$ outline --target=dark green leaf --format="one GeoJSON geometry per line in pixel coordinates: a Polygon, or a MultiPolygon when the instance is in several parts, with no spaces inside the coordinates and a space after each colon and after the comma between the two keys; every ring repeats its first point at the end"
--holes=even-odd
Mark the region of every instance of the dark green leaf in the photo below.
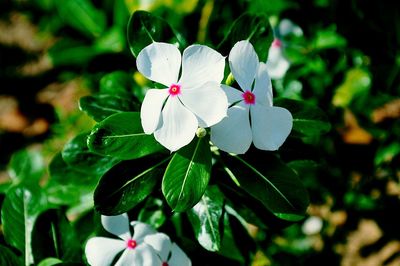
{"type": "Polygon", "coordinates": [[[45,171],[45,168],[42,156],[39,151],[29,150],[22,150],[13,154],[9,166],[9,173],[11,178],[16,182],[24,180],[24,181],[37,182],[43,175],[45,171]]]}
{"type": "Polygon", "coordinates": [[[194,230],[197,239],[201,246],[210,251],[219,251],[221,244],[220,223],[223,212],[223,206],[224,202],[223,195],[219,190],[217,186],[210,186],[206,191],[199,202],[191,209],[188,212],[188,216],[194,230]]]}
{"type": "MultiPolygon", "coordinates": [[[[235,241],[235,237],[236,235],[233,231],[230,224],[229,217],[228,213],[224,212],[224,219],[223,217],[224,224],[223,229],[224,227],[223,235],[221,243],[221,247],[218,253],[228,258],[238,261],[243,265],[244,263],[245,262],[240,250],[237,245],[235,241]]],[[[242,244],[242,239],[238,241],[242,244]]]]}
{"type": "Polygon", "coordinates": [[[316,136],[326,133],[330,130],[331,126],[326,115],[321,109],[314,105],[312,105],[303,101],[292,100],[290,99],[281,98],[274,101],[275,105],[283,107],[289,110],[293,117],[293,131],[301,136],[305,136],[309,137],[316,136]]]}
{"type": "Polygon", "coordinates": [[[100,93],[102,94],[117,95],[123,97],[131,94],[131,89],[133,81],[134,82],[132,77],[126,73],[122,71],[115,71],[113,72],[105,75],[101,78],[100,83],[100,93]]]}
{"type": "Polygon", "coordinates": [[[155,198],[150,197],[146,202],[144,206],[140,211],[138,216],[138,220],[151,225],[155,228],[158,228],[163,225],[166,220],[166,216],[163,211],[162,208],[163,203],[162,200],[155,198]]]}
{"type": "Polygon", "coordinates": [[[7,193],[2,206],[1,214],[1,218],[3,225],[3,231],[5,239],[8,243],[20,250],[24,255],[26,265],[33,262],[31,247],[32,240],[31,235],[33,225],[37,217],[47,206],[47,202],[44,194],[39,186],[32,184],[29,187],[20,185],[10,188],[7,193]]]}
{"type": "Polygon", "coordinates": [[[113,12],[114,25],[115,25],[124,29],[125,29],[128,22],[129,16],[130,14],[125,0],[115,0],[114,3],[114,9],[113,7],[114,14],[113,12]]]}
{"type": "Polygon", "coordinates": [[[91,117],[98,122],[103,120],[113,114],[122,112],[135,111],[139,110],[138,104],[134,102],[131,98],[122,97],[113,95],[105,94],[98,94],[91,96],[87,96],[80,98],[79,105],[80,109],[86,113],[91,117]]]}
{"type": "Polygon", "coordinates": [[[245,13],[238,18],[238,19],[234,21],[231,27],[228,32],[225,36],[224,40],[218,45],[219,51],[225,54],[229,54],[231,49],[238,41],[245,40],[249,40],[252,44],[259,57],[259,60],[264,62],[267,61],[269,48],[273,40],[273,32],[271,27],[269,23],[268,17],[264,15],[257,15],[245,13]]]}
{"type": "Polygon", "coordinates": [[[164,169],[164,166],[170,157],[158,159],[156,156],[146,157],[132,161],[125,161],[115,166],[102,177],[94,193],[95,208],[102,214],[107,215],[117,215],[128,211],[146,198],[150,194],[161,177],[164,169]]]}
{"type": "Polygon", "coordinates": [[[49,58],[54,67],[65,66],[73,66],[77,65],[81,66],[86,64],[97,55],[100,53],[91,46],[84,43],[80,43],[73,40],[67,39],[63,39],[59,41],[53,46],[49,49],[48,54],[49,58]]]}
{"type": "Polygon", "coordinates": [[[165,42],[173,44],[178,46],[178,48],[182,48],[185,46],[183,41],[181,37],[176,35],[174,31],[168,23],[163,19],[159,17],[145,11],[137,11],[132,14],[128,23],[128,27],[127,31],[129,44],[132,54],[136,57],[142,49],[153,42],[165,42]]]}
{"type": "Polygon", "coordinates": [[[23,263],[21,263],[21,261],[11,250],[4,246],[1,246],[0,244],[0,265],[5,266],[14,266],[23,265],[23,263]]]}
{"type": "Polygon", "coordinates": [[[152,135],[148,135],[143,132],[140,120],[140,114],[135,112],[126,112],[122,113],[119,113],[112,115],[96,125],[93,129],[88,139],[88,145],[90,150],[98,154],[109,155],[122,160],[136,159],[144,156],[164,150],[164,148],[156,141],[152,135]]]}
{"type": "Polygon", "coordinates": [[[206,189],[210,178],[211,164],[211,153],[208,141],[208,137],[202,138],[195,138],[192,142],[175,153],[166,170],[163,178],[162,189],[164,195],[170,207],[175,211],[185,211],[192,207],[200,200],[206,189]]]}

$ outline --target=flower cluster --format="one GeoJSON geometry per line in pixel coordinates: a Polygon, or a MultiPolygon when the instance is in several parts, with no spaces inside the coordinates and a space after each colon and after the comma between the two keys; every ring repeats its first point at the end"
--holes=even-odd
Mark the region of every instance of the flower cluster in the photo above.
{"type": "Polygon", "coordinates": [[[119,239],[100,237],[94,237],[89,239],[85,248],[85,252],[88,263],[93,266],[123,265],[154,266],[191,266],[191,261],[183,251],[176,244],[171,242],[170,238],[165,234],[159,233],[147,224],[136,221],[130,223],[133,229],[133,234],[131,234],[129,223],[129,219],[126,213],[115,216],[101,216],[101,222],[105,230],[119,238],[119,239]],[[120,256],[116,261],[116,256],[122,252],[120,256]]]}
{"type": "Polygon", "coordinates": [[[145,134],[154,134],[155,139],[172,152],[190,143],[193,139],[198,128],[211,127],[211,142],[223,151],[239,154],[245,153],[253,142],[257,148],[265,150],[277,150],[283,143],[291,131],[292,125],[292,117],[289,111],[283,108],[272,106],[272,87],[266,64],[259,61],[257,54],[249,41],[239,41],[232,49],[229,55],[229,64],[231,71],[241,90],[236,89],[221,83],[224,76],[225,62],[225,57],[216,51],[206,46],[200,45],[192,45],[185,49],[182,56],[177,48],[171,44],[154,42],[143,49],[137,57],[137,69],[147,78],[165,86],[165,89],[151,89],[147,91],[141,109],[141,121],[145,134]]]}

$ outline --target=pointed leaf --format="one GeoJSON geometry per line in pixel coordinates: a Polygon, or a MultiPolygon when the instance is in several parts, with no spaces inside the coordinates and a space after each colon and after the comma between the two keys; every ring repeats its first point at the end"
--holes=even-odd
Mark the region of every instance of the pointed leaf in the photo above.
{"type": "Polygon", "coordinates": [[[210,178],[211,164],[211,153],[207,136],[202,138],[195,138],[192,142],[175,153],[166,170],[163,178],[162,189],[164,195],[170,207],[175,211],[181,212],[187,210],[195,205],[201,198],[205,191],[210,178]]]}
{"type": "Polygon", "coordinates": [[[132,161],[125,161],[115,166],[102,177],[94,193],[95,208],[103,215],[117,215],[128,211],[146,198],[150,194],[161,177],[166,163],[170,158],[162,158],[153,156],[147,157],[132,161]]]}
{"type": "Polygon", "coordinates": [[[119,113],[112,115],[96,125],[89,136],[88,141],[89,149],[93,152],[105,155],[109,155],[122,160],[136,159],[150,154],[165,150],[154,138],[152,135],[148,135],[143,132],[140,120],[140,114],[135,112],[125,112],[123,113],[119,113]]]}
{"type": "Polygon", "coordinates": [[[187,212],[193,228],[197,239],[201,246],[210,251],[217,251],[220,249],[221,243],[220,224],[223,211],[223,206],[224,202],[223,195],[219,190],[217,186],[210,186],[206,191],[199,202],[191,209],[187,212]]]}
{"type": "Polygon", "coordinates": [[[0,245],[0,265],[9,266],[20,265],[22,264],[20,258],[18,258],[9,248],[0,245]]]}

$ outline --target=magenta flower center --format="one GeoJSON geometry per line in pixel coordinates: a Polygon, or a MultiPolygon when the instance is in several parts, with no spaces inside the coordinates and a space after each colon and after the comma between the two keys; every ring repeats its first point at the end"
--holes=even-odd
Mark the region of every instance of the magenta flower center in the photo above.
{"type": "Polygon", "coordinates": [[[243,97],[245,103],[248,104],[252,105],[255,104],[255,98],[256,98],[254,94],[248,90],[246,91],[242,94],[242,98],[243,97]]]}
{"type": "Polygon", "coordinates": [[[272,41],[272,46],[275,47],[279,48],[280,47],[282,46],[282,42],[278,39],[274,39],[273,43],[272,41]]]}
{"type": "Polygon", "coordinates": [[[162,266],[168,266],[170,265],[166,262],[164,262],[163,261],[162,266]]]}
{"type": "Polygon", "coordinates": [[[128,249],[133,249],[137,246],[137,242],[135,240],[131,239],[129,239],[128,241],[127,239],[126,245],[128,249]]]}
{"type": "Polygon", "coordinates": [[[179,94],[180,94],[181,90],[181,86],[177,84],[172,84],[169,88],[169,93],[171,96],[175,96],[179,94]]]}

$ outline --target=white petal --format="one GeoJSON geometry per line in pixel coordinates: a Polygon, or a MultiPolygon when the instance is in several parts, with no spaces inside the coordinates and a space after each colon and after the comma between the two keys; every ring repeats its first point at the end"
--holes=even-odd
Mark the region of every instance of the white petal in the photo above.
{"type": "Polygon", "coordinates": [[[228,105],[233,105],[231,104],[236,103],[243,100],[242,93],[243,95],[243,92],[239,90],[229,86],[223,84],[221,86],[227,97],[228,101],[228,105]]]}
{"type": "Polygon", "coordinates": [[[109,231],[108,232],[117,236],[124,240],[127,240],[131,238],[131,235],[129,229],[129,219],[126,213],[123,213],[123,214],[115,216],[109,216],[101,215],[101,222],[105,230],[109,231]]]}
{"type": "Polygon", "coordinates": [[[146,236],[144,239],[144,242],[149,245],[153,247],[160,257],[163,262],[167,262],[168,256],[171,250],[172,246],[171,240],[170,240],[169,236],[163,233],[157,233],[155,234],[146,236]]]}
{"type": "Polygon", "coordinates": [[[141,222],[135,221],[133,222],[131,222],[131,224],[134,228],[133,239],[138,243],[144,242],[143,241],[145,236],[153,234],[157,233],[156,232],[156,230],[154,228],[147,224],[141,222]]]}
{"type": "Polygon", "coordinates": [[[181,63],[181,56],[180,52],[177,47],[171,44],[165,43],[154,42],[141,50],[137,57],[136,63],[138,71],[142,74],[147,78],[151,80],[162,84],[168,87],[172,84],[177,82],[181,63]]]}
{"type": "Polygon", "coordinates": [[[191,261],[181,248],[174,243],[172,245],[172,255],[168,263],[169,266],[190,266],[192,265],[191,261]]]}
{"type": "Polygon", "coordinates": [[[272,106],[273,104],[273,95],[272,88],[271,79],[268,74],[267,68],[265,63],[260,63],[259,66],[255,80],[255,83],[253,93],[255,94],[257,103],[260,104],[268,106],[272,106]]]}
{"type": "Polygon", "coordinates": [[[121,240],[113,239],[102,237],[95,237],[90,239],[89,239],[85,247],[85,252],[88,263],[93,266],[109,266],[112,262],[116,255],[123,250],[126,246],[125,242],[121,240]]]}
{"type": "Polygon", "coordinates": [[[126,249],[121,256],[115,265],[116,266],[130,266],[134,265],[134,266],[138,265],[143,266],[151,266],[160,265],[160,262],[152,248],[146,244],[142,244],[135,247],[137,248],[131,249],[126,249]]]}
{"type": "Polygon", "coordinates": [[[209,81],[213,81],[220,84],[224,76],[225,58],[221,54],[214,50],[206,46],[202,45],[191,45],[183,51],[182,66],[182,75],[179,84],[181,84],[183,90],[194,87],[198,87],[209,81]]]}
{"type": "Polygon", "coordinates": [[[302,30],[298,25],[294,24],[291,20],[287,19],[282,19],[280,23],[279,24],[279,33],[281,36],[285,36],[290,34],[294,34],[296,36],[301,36],[303,35],[303,31],[302,30]]]}
{"type": "Polygon", "coordinates": [[[182,104],[178,98],[179,97],[169,97],[166,103],[162,112],[162,123],[161,127],[157,129],[154,133],[155,139],[161,144],[172,152],[177,150],[186,145],[190,143],[193,138],[198,127],[198,122],[196,116],[186,108],[182,104]]]}
{"type": "Polygon", "coordinates": [[[228,116],[219,123],[211,128],[211,141],[220,149],[227,152],[238,154],[242,154],[246,152],[249,148],[251,144],[252,138],[252,134],[250,126],[249,117],[249,108],[241,104],[237,105],[233,106],[228,109],[228,116]]]}
{"type": "Polygon", "coordinates": [[[161,115],[161,110],[165,101],[169,94],[167,89],[149,89],[146,94],[142,104],[140,113],[142,126],[146,134],[152,134],[156,129],[158,127],[161,115]]]}
{"type": "Polygon", "coordinates": [[[229,57],[229,62],[231,71],[235,79],[238,83],[243,91],[250,90],[256,74],[259,62],[258,57],[252,45],[249,41],[245,40],[236,43],[230,52],[229,57]]]}
{"type": "Polygon", "coordinates": [[[291,113],[287,109],[279,107],[267,107],[257,104],[251,107],[251,116],[253,136],[253,142],[255,146],[259,149],[272,151],[277,149],[281,146],[288,136],[292,128],[293,123],[293,119],[291,113]]]}
{"type": "Polygon", "coordinates": [[[279,79],[283,78],[290,66],[290,62],[287,60],[283,54],[282,49],[279,47],[270,46],[269,52],[268,59],[266,63],[268,72],[271,78],[275,80],[275,79],[279,79]]]}
{"type": "Polygon", "coordinates": [[[200,127],[209,127],[221,121],[225,117],[227,113],[228,103],[227,98],[224,92],[218,83],[213,82],[209,82],[199,87],[190,89],[182,91],[182,93],[179,98],[185,106],[187,108],[195,114],[198,118],[200,127]]]}

